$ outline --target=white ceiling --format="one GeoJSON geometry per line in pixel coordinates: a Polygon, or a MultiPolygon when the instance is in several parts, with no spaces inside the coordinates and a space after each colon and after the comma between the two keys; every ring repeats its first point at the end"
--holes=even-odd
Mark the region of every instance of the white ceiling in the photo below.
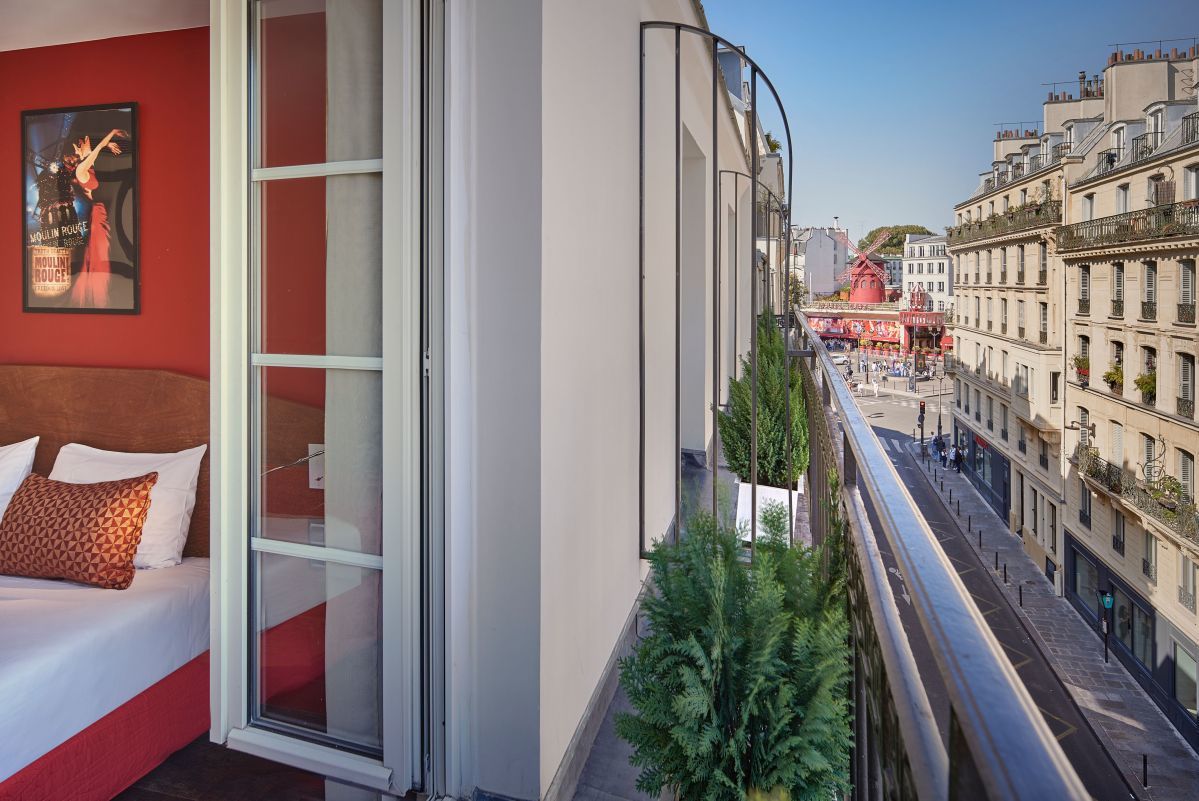
{"type": "Polygon", "coordinates": [[[209,19],[209,0],[0,0],[0,51],[13,50],[131,35],[135,34],[207,26],[209,19]]]}

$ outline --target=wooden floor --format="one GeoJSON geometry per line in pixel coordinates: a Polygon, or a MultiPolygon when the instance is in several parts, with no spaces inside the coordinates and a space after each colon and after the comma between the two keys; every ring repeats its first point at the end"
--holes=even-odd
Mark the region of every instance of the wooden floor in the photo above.
{"type": "Polygon", "coordinates": [[[285,801],[325,801],[323,777],[238,752],[210,743],[205,736],[193,742],[167,759],[163,764],[117,797],[113,801],[262,801],[266,799],[285,801]]]}

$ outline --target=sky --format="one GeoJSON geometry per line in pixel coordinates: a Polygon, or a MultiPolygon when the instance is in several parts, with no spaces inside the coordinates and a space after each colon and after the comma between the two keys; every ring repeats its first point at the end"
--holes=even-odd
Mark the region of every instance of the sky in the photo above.
{"type": "MultiPolygon", "coordinates": [[[[1051,87],[1040,84],[1058,81],[1077,96],[1077,73],[1100,74],[1115,43],[1126,43],[1122,49],[1156,50],[1158,38],[1189,37],[1163,46],[1189,47],[1199,34],[1199,0],[1085,0],[1068,6],[1016,0],[1000,4],[975,0],[702,0],[712,31],[744,47],[776,87],[786,110],[795,150],[792,222],[801,225],[832,225],[835,215],[855,240],[874,227],[887,224],[922,224],[939,233],[952,221],[952,205],[967,198],[978,185],[978,174],[990,169],[994,133],[1000,128],[1040,128],[1042,104],[1051,87]]],[[[758,85],[763,125],[782,141],[780,117],[761,98],[766,92],[758,85]]]]}

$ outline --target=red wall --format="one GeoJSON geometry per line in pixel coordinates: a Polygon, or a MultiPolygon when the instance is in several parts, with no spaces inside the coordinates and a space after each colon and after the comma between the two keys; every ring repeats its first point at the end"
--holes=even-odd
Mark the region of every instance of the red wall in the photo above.
{"type": "Polygon", "coordinates": [[[165,368],[205,378],[209,372],[209,259],[208,28],[197,28],[75,44],[0,53],[0,157],[8,161],[0,166],[0,363],[165,368]],[[23,314],[21,273],[20,116],[21,110],[134,101],[138,107],[141,315],[23,314]]]}

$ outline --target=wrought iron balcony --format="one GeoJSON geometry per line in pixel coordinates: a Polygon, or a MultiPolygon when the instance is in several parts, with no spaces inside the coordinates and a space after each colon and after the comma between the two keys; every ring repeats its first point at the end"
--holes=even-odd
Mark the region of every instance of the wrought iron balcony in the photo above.
{"type": "Polygon", "coordinates": [[[1162,139],[1162,132],[1158,131],[1151,131],[1136,137],[1131,140],[1131,161],[1134,163],[1149,158],[1156,150],[1160,146],[1162,139]]]}
{"type": "Polygon", "coordinates": [[[1078,315],[1090,315],[1090,298],[1080,298],[1078,301],[1078,315]]]}
{"type": "Polygon", "coordinates": [[[1196,321],[1196,304],[1193,302],[1189,303],[1179,303],[1177,307],[1177,322],[1181,323],[1194,324],[1196,321]]]}
{"type": "Polygon", "coordinates": [[[1195,112],[1184,117],[1182,121],[1182,144],[1189,144],[1199,142],[1199,112],[1195,112]]]}
{"type": "Polygon", "coordinates": [[[992,431],[994,430],[993,419],[988,419],[986,422],[986,426],[988,431],[992,431]]]}
{"type": "Polygon", "coordinates": [[[1021,269],[1017,271],[1016,279],[1016,283],[1020,285],[1025,285],[1025,270],[1021,269]]]}
{"type": "Polygon", "coordinates": [[[1151,407],[1155,406],[1156,392],[1149,392],[1141,391],[1141,400],[1142,404],[1151,407]]]}
{"type": "Polygon", "coordinates": [[[1025,333],[1026,331],[1024,326],[1019,326],[1017,330],[1018,334],[1018,338],[1023,339],[1025,338],[1025,333]]]}
{"type": "Polygon", "coordinates": [[[1112,550],[1122,556],[1125,554],[1125,540],[1123,536],[1117,535],[1112,535],[1112,550]]]}
{"type": "Polygon", "coordinates": [[[1121,499],[1129,507],[1145,513],[1178,534],[1195,543],[1199,543],[1199,516],[1193,499],[1172,488],[1177,482],[1165,474],[1153,483],[1140,482],[1131,471],[1102,459],[1095,448],[1079,446],[1074,453],[1079,473],[1113,496],[1121,499]]]}
{"type": "Polygon", "coordinates": [[[1002,322],[1001,325],[1001,334],[1007,335],[1008,326],[1006,322],[1002,322]]]}
{"type": "Polygon", "coordinates": [[[1144,558],[1142,560],[1142,573],[1150,582],[1156,584],[1157,582],[1157,565],[1156,561],[1151,561],[1144,558]]]}
{"type": "Polygon", "coordinates": [[[921,510],[917,507],[817,333],[801,318],[793,349],[812,353],[798,358],[810,441],[808,497],[823,499],[812,507],[810,527],[814,544],[843,541],[856,693],[866,702],[855,706],[855,753],[869,755],[853,769],[870,783],[857,790],[884,798],[1056,799],[1086,799],[1088,794],[1004,652],[941,547],[921,510]],[[889,554],[903,579],[897,586],[880,554],[889,554]],[[943,730],[938,721],[949,721],[954,734],[943,730]]]}
{"type": "Polygon", "coordinates": [[[1040,286],[1047,286],[1047,269],[1043,268],[1038,271],[1038,275],[1037,284],[1040,286]]]}
{"type": "Polygon", "coordinates": [[[1000,430],[1000,436],[1002,440],[1006,441],[1008,438],[1008,429],[1004,428],[1000,430]]]}
{"type": "Polygon", "coordinates": [[[1111,309],[1110,316],[1113,318],[1124,318],[1124,300],[1111,300],[1111,309]]]}
{"type": "Polygon", "coordinates": [[[1090,529],[1092,521],[1090,512],[1080,508],[1079,511],[1079,520],[1081,524],[1090,529]]]}
{"type": "Polygon", "coordinates": [[[1157,305],[1155,301],[1142,301],[1141,306],[1141,320],[1152,321],[1157,319],[1157,305]]]}
{"type": "Polygon", "coordinates": [[[948,241],[951,246],[1025,230],[1055,225],[1061,222],[1061,201],[1050,201],[1044,203],[1030,204],[990,216],[985,220],[966,223],[958,226],[947,228],[948,241]]]}
{"type": "Polygon", "coordinates": [[[1009,171],[1003,171],[996,174],[995,179],[995,186],[998,187],[1004,186],[1010,182],[1009,171]]]}
{"type": "Polygon", "coordinates": [[[1017,444],[1018,450],[1022,453],[1027,453],[1027,441],[1023,439],[1020,439],[1017,444]]]}
{"type": "Polygon", "coordinates": [[[1027,172],[1029,174],[1038,171],[1046,166],[1048,162],[1047,156],[1040,154],[1029,156],[1027,172]]]}
{"type": "Polygon", "coordinates": [[[1039,333],[1039,342],[1043,345],[1047,344],[1048,338],[1048,332],[1045,330],[1041,330],[1039,333]]]}
{"type": "Polygon", "coordinates": [[[1047,455],[1041,454],[1039,457],[1039,464],[1042,469],[1048,470],[1049,466],[1049,460],[1047,455]]]}
{"type": "Polygon", "coordinates": [[[1006,284],[1007,280],[1007,271],[1002,269],[999,273],[999,284],[1006,284]]]}
{"type": "Polygon", "coordinates": [[[986,284],[990,285],[992,282],[992,272],[988,270],[986,274],[986,284]]]}
{"type": "Polygon", "coordinates": [[[1189,591],[1185,588],[1179,585],[1178,590],[1178,595],[1179,603],[1193,613],[1196,611],[1196,595],[1193,590],[1189,591]]]}
{"type": "Polygon", "coordinates": [[[1112,148],[1099,152],[1097,165],[1095,169],[1095,174],[1098,175],[1109,172],[1115,168],[1121,160],[1123,153],[1123,148],[1112,148]]]}
{"type": "Polygon", "coordinates": [[[1194,200],[1177,203],[1154,206],[1145,209],[1063,226],[1059,231],[1058,250],[1071,250],[1153,239],[1199,234],[1199,205],[1194,200]]]}
{"type": "Polygon", "coordinates": [[[1195,412],[1195,406],[1193,398],[1182,398],[1180,397],[1176,399],[1176,412],[1179,416],[1194,420],[1195,412]]]}
{"type": "Polygon", "coordinates": [[[1066,155],[1070,154],[1072,147],[1072,143],[1068,142],[1063,142],[1051,148],[1051,159],[1050,163],[1057,163],[1066,155]]]}

